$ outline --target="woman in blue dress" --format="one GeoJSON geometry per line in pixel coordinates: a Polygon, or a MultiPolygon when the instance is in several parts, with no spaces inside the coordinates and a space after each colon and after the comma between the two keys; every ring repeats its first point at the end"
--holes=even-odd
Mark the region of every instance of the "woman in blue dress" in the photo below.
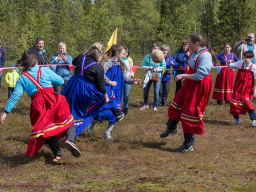
{"type": "Polygon", "coordinates": [[[93,134],[93,129],[96,123],[99,121],[107,120],[109,123],[107,128],[103,136],[107,139],[111,141],[115,141],[114,140],[111,135],[111,131],[112,131],[116,122],[121,120],[119,117],[121,112],[121,115],[123,115],[122,109],[122,105],[123,89],[124,83],[131,84],[139,84],[141,80],[139,79],[132,79],[128,76],[124,76],[123,72],[125,68],[125,65],[122,59],[124,57],[125,51],[124,47],[120,45],[113,45],[107,53],[107,57],[110,58],[105,61],[103,66],[105,73],[105,77],[106,87],[110,88],[113,92],[115,96],[115,101],[117,105],[117,109],[111,108],[109,107],[110,103],[107,103],[103,105],[100,109],[98,114],[89,126],[87,130],[89,134],[93,134]]]}
{"type": "Polygon", "coordinates": [[[109,102],[109,107],[115,107],[114,96],[110,89],[105,88],[104,75],[104,70],[102,66],[99,62],[104,54],[105,48],[102,43],[96,42],[92,46],[85,54],[81,54],[74,58],[73,63],[75,67],[74,72],[74,76],[71,77],[64,89],[62,93],[66,98],[69,104],[71,112],[74,117],[74,124],[76,128],[76,135],[79,135],[91,122],[98,114],[100,107],[105,104],[109,102]]]}

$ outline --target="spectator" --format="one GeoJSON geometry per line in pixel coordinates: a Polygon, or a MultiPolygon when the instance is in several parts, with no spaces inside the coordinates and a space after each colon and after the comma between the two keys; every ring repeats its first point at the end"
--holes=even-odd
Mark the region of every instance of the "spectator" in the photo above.
{"type": "Polygon", "coordinates": [[[255,37],[253,33],[249,33],[247,37],[248,38],[243,38],[242,40],[238,42],[233,46],[234,48],[235,49],[240,50],[239,59],[242,60],[243,60],[243,53],[247,51],[253,51],[254,55],[254,56],[251,62],[254,64],[255,64],[256,47],[256,44],[254,44],[255,37]]]}
{"type": "MultiPolygon", "coordinates": [[[[58,45],[58,53],[54,55],[51,59],[51,64],[67,64],[72,65],[72,62],[73,58],[69,55],[66,52],[66,45],[64,42],[60,42],[58,45]]],[[[54,88],[55,92],[60,93],[67,83],[71,76],[71,72],[70,69],[68,65],[59,65],[61,66],[56,66],[56,68],[55,72],[63,78],[64,82],[64,84],[62,85],[54,85],[54,88]]]]}
{"type": "MultiPolygon", "coordinates": [[[[166,68],[165,60],[159,63],[154,63],[151,57],[151,54],[147,54],[144,58],[142,63],[142,67],[148,67],[148,69],[146,71],[144,79],[143,92],[144,104],[140,109],[140,110],[144,110],[147,108],[149,108],[149,104],[148,95],[152,82],[152,76],[153,72],[157,73],[161,78],[162,70],[166,68]],[[161,69],[156,69],[158,68],[163,68],[161,69]]],[[[159,103],[159,93],[161,82],[162,81],[157,81],[159,82],[153,82],[154,86],[154,99],[153,110],[156,111],[159,103]]],[[[158,45],[154,43],[151,48],[151,52],[156,49],[160,49],[158,45]]]]}
{"type": "Polygon", "coordinates": [[[38,56],[38,65],[49,64],[49,61],[47,57],[46,52],[44,49],[44,41],[41,37],[37,37],[35,41],[35,45],[29,49],[36,52],[38,56]]]}
{"type": "MultiPolygon", "coordinates": [[[[186,69],[186,65],[187,59],[190,54],[188,44],[189,46],[188,42],[183,42],[181,48],[178,49],[174,54],[173,58],[176,62],[177,63],[173,65],[174,71],[173,70],[174,78],[179,74],[184,74],[185,72],[185,71],[181,69],[186,69]],[[177,69],[179,70],[174,70],[177,69]]],[[[181,87],[182,85],[181,80],[177,81],[176,82],[176,90],[175,95],[181,87]]]]}
{"type": "MultiPolygon", "coordinates": [[[[11,68],[13,69],[10,69],[9,73],[8,71],[7,74],[5,76],[5,80],[8,86],[8,98],[9,100],[13,92],[17,81],[19,77],[19,75],[15,68],[11,68]]],[[[15,67],[15,64],[13,63],[9,65],[11,66],[9,67],[15,67]]]]}
{"type": "MultiPolygon", "coordinates": [[[[133,65],[133,59],[129,56],[129,52],[128,48],[125,48],[125,54],[124,58],[122,58],[123,61],[126,66],[128,66],[129,67],[125,67],[125,69],[123,73],[124,73],[124,76],[127,76],[129,78],[134,78],[134,74],[132,68],[131,68],[133,65]]],[[[131,84],[128,84],[124,82],[123,89],[123,111],[126,115],[128,112],[128,108],[129,94],[131,86],[131,84]]]]}
{"type": "MultiPolygon", "coordinates": [[[[3,48],[2,47],[2,43],[0,40],[0,68],[4,68],[5,66],[5,52],[3,48]]],[[[1,81],[3,73],[3,70],[0,69],[0,95],[1,93],[1,81]]]]}
{"type": "Polygon", "coordinates": [[[164,55],[166,65],[166,69],[168,70],[164,70],[162,75],[161,78],[161,82],[159,94],[159,104],[160,106],[164,106],[166,105],[166,101],[168,96],[170,83],[171,79],[170,67],[173,65],[177,65],[174,59],[169,55],[170,49],[167,45],[162,45],[161,49],[164,55]]]}

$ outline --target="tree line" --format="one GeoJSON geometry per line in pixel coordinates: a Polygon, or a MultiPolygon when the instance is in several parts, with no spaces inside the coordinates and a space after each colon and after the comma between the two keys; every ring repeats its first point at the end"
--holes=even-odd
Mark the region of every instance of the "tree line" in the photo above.
{"type": "Polygon", "coordinates": [[[68,53],[74,57],[89,47],[94,41],[101,41],[106,45],[115,28],[118,28],[118,42],[130,49],[130,52],[139,56],[148,52],[151,44],[155,42],[161,45],[166,44],[170,46],[171,54],[180,47],[182,42],[187,40],[188,35],[193,32],[198,31],[202,33],[208,40],[216,52],[222,51],[225,42],[233,44],[246,36],[248,32],[256,33],[254,15],[256,11],[256,0],[93,0],[25,0],[0,0],[0,38],[6,51],[8,60],[13,60],[19,58],[24,51],[33,45],[36,37],[41,36],[45,41],[45,48],[48,52],[48,56],[52,56],[57,50],[57,44],[61,41],[66,42],[68,53]]]}

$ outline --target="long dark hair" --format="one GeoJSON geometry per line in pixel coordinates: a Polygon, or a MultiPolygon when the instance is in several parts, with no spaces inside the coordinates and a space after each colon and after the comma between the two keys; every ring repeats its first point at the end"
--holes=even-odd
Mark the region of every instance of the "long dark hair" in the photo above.
{"type": "Polygon", "coordinates": [[[211,46],[207,40],[202,36],[203,35],[197,32],[193,33],[189,36],[190,40],[194,43],[198,42],[201,47],[205,47],[205,45],[212,56],[212,60],[213,64],[217,64],[217,60],[216,55],[212,48],[211,47],[211,46]]]}
{"type": "Polygon", "coordinates": [[[25,51],[22,56],[18,61],[17,59],[16,66],[21,67],[23,72],[29,70],[37,64],[38,64],[38,55],[35,51],[29,50],[27,51],[25,51]]]}

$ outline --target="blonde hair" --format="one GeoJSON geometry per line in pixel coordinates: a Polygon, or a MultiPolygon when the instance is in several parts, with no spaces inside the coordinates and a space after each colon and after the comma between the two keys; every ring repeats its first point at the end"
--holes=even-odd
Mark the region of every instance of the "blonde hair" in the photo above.
{"type": "Polygon", "coordinates": [[[66,44],[63,42],[61,42],[58,44],[58,48],[63,47],[67,48],[66,47],[66,44]]]}
{"type": "Polygon", "coordinates": [[[91,47],[86,53],[87,56],[91,56],[95,58],[96,60],[100,61],[105,51],[105,47],[102,43],[98,42],[95,42],[91,47]]]}

